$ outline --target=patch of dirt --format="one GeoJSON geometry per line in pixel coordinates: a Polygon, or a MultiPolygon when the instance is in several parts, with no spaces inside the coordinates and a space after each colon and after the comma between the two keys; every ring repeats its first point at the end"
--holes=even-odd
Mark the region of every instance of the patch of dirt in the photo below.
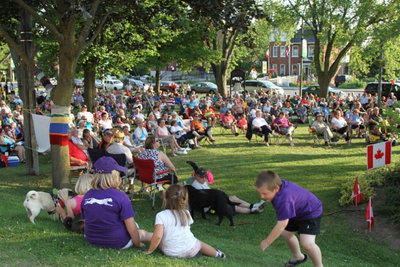
{"type": "Polygon", "coordinates": [[[387,218],[379,215],[379,207],[383,205],[384,201],[384,189],[380,188],[375,188],[376,196],[372,200],[372,204],[374,215],[374,227],[370,233],[367,227],[367,223],[365,219],[365,211],[367,206],[367,202],[364,202],[356,207],[357,206],[350,206],[345,210],[352,211],[346,214],[346,219],[353,230],[363,235],[368,235],[375,239],[387,243],[390,248],[400,250],[400,228],[398,225],[394,224],[387,218]]]}

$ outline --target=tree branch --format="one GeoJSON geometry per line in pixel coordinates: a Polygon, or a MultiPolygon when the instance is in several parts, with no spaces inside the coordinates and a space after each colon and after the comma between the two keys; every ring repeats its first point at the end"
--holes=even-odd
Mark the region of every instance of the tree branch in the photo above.
{"type": "Polygon", "coordinates": [[[28,5],[22,0],[12,0],[19,5],[27,11],[41,24],[45,27],[55,36],[59,43],[60,42],[63,40],[63,36],[62,35],[58,30],[55,25],[52,24],[47,21],[35,11],[32,7],[28,5]]]}
{"type": "Polygon", "coordinates": [[[99,5],[101,1],[102,0],[95,0],[89,13],[91,16],[91,17],[87,19],[81,31],[77,40],[77,44],[78,50],[81,48],[85,47],[84,43],[89,33],[90,28],[92,24],[99,5]]]}
{"type": "Polygon", "coordinates": [[[84,42],[79,45],[78,50],[79,51],[81,51],[91,45],[100,33],[103,28],[104,25],[108,18],[111,14],[112,13],[107,13],[103,18],[102,20],[95,30],[92,36],[86,43],[84,42]]]}
{"type": "Polygon", "coordinates": [[[2,36],[10,47],[14,49],[17,54],[26,65],[31,73],[32,72],[35,70],[35,64],[33,60],[29,58],[15,41],[6,31],[1,25],[0,28],[0,36],[2,36]]]}

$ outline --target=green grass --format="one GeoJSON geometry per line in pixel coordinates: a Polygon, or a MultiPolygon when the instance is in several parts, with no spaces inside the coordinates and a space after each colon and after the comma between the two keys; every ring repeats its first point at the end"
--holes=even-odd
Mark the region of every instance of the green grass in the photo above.
{"type": "MultiPolygon", "coordinates": [[[[221,226],[215,226],[217,218],[209,215],[207,220],[203,220],[199,213],[195,214],[192,230],[195,236],[201,240],[219,248],[227,254],[227,259],[223,260],[206,257],[184,260],[170,259],[158,252],[148,257],[141,253],[142,249],[131,249],[124,251],[98,248],[87,244],[83,236],[67,232],[60,223],[52,221],[44,211],[36,218],[36,225],[31,224],[22,205],[26,192],[33,189],[47,191],[51,191],[50,164],[50,157],[40,156],[41,177],[24,176],[24,166],[0,169],[0,265],[22,266],[26,265],[67,266],[83,265],[92,266],[144,266],[198,266],[202,265],[217,266],[281,266],[290,258],[290,251],[281,237],[264,252],[259,251],[259,243],[264,239],[275,224],[276,218],[270,203],[260,215],[235,215],[234,222],[247,224],[232,227],[228,227],[228,220],[224,219],[221,226]]],[[[353,145],[349,147],[342,140],[336,148],[313,147],[306,126],[302,125],[295,132],[295,147],[290,147],[287,142],[279,146],[273,145],[266,147],[253,141],[249,144],[244,136],[219,135],[219,129],[215,129],[217,142],[220,146],[216,148],[206,143],[201,150],[190,151],[188,155],[171,158],[177,169],[181,181],[189,177],[192,168],[184,162],[189,159],[212,171],[216,180],[211,187],[222,189],[230,195],[235,195],[250,202],[256,202],[260,199],[253,185],[257,173],[264,169],[273,169],[283,178],[294,182],[313,192],[323,202],[324,212],[339,210],[339,185],[366,171],[366,150],[364,141],[360,139],[353,140],[353,145]]],[[[373,239],[368,235],[353,231],[345,219],[346,214],[339,214],[322,217],[321,233],[317,238],[317,243],[321,248],[325,266],[399,266],[400,252],[391,249],[381,241],[373,239]]],[[[137,221],[143,229],[152,231],[156,211],[152,211],[150,201],[144,197],[138,197],[133,203],[137,221]]],[[[396,163],[399,158],[399,147],[394,147],[392,159],[396,163]]],[[[161,204],[158,199],[155,207],[160,208],[161,204]]],[[[309,260],[304,266],[313,266],[309,260]]],[[[376,228],[372,231],[380,231],[376,228]]]]}

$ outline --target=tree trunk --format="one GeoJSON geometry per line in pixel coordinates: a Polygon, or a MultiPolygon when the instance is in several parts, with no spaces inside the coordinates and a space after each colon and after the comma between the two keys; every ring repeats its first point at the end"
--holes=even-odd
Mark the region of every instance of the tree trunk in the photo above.
{"type": "Polygon", "coordinates": [[[331,76],[330,78],[328,72],[324,71],[318,74],[318,83],[320,87],[320,97],[327,98],[328,96],[329,91],[328,90],[329,85],[332,78],[331,76]]]}
{"type": "Polygon", "coordinates": [[[212,67],[213,71],[217,86],[218,86],[218,91],[223,97],[227,97],[228,96],[227,91],[226,76],[226,67],[225,69],[221,62],[219,65],[212,64],[212,67]]]}
{"type": "MultiPolygon", "coordinates": [[[[57,87],[53,89],[52,97],[54,104],[51,111],[52,116],[57,115],[69,114],[69,111],[71,103],[71,97],[73,90],[73,83],[77,62],[77,58],[71,51],[71,49],[74,45],[72,38],[70,40],[66,39],[60,46],[60,75],[58,81],[57,87]]],[[[69,185],[69,174],[70,166],[68,145],[51,144],[52,168],[52,175],[53,187],[58,188],[62,188],[69,185]]]]}
{"type": "Polygon", "coordinates": [[[84,84],[84,97],[85,103],[88,107],[88,110],[93,110],[94,105],[95,93],[96,93],[95,82],[96,66],[95,62],[87,62],[84,66],[84,79],[85,83],[84,84]]]}
{"type": "Polygon", "coordinates": [[[157,95],[160,95],[160,70],[157,66],[156,70],[155,81],[155,87],[154,89],[157,95]]]}
{"type": "MultiPolygon", "coordinates": [[[[23,127],[25,143],[26,169],[26,173],[30,175],[39,175],[39,165],[37,149],[37,144],[33,124],[33,120],[31,114],[32,110],[35,110],[36,103],[33,76],[25,62],[21,61],[19,57],[14,50],[10,48],[14,62],[15,62],[19,93],[24,104],[24,123],[23,127]]],[[[32,26],[32,16],[22,8],[20,15],[20,23],[21,40],[25,40],[21,43],[22,49],[29,58],[33,58],[32,26]]]]}

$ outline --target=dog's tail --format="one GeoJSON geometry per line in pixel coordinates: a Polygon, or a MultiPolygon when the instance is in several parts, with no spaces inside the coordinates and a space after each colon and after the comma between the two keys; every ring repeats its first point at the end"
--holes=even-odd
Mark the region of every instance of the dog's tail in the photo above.
{"type": "Polygon", "coordinates": [[[195,163],[191,161],[187,161],[185,162],[192,166],[193,170],[196,172],[199,168],[196,163],[195,163]]]}

